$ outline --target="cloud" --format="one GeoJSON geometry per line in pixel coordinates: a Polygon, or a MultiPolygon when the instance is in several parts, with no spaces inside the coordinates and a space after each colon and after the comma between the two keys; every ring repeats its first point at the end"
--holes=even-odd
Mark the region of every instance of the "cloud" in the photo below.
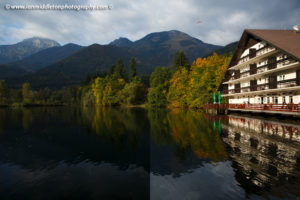
{"type": "Polygon", "coordinates": [[[229,0],[225,1],[217,0],[164,0],[166,1],[156,0],[149,1],[143,0],[133,0],[129,1],[115,0],[24,0],[6,0],[6,2],[1,1],[0,24],[0,44],[14,43],[26,38],[35,36],[39,36],[51,38],[63,44],[71,42],[83,45],[89,45],[95,43],[105,44],[119,37],[127,37],[132,40],[137,40],[149,33],[168,30],[180,30],[208,43],[223,45],[238,40],[243,30],[247,28],[254,28],[275,29],[290,28],[296,24],[300,24],[300,1],[296,0],[253,0],[249,1],[243,0],[229,0]],[[41,2],[47,4],[68,4],[101,5],[112,5],[113,9],[109,11],[9,11],[3,9],[6,3],[12,4],[40,4],[41,2]]]}

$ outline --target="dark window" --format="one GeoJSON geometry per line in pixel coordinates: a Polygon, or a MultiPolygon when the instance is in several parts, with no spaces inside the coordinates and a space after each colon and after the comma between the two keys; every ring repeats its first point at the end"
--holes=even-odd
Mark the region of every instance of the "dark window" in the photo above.
{"type": "Polygon", "coordinates": [[[254,48],[250,48],[249,51],[249,57],[250,59],[256,57],[256,49],[254,48]]]}
{"type": "Polygon", "coordinates": [[[300,84],[300,69],[298,69],[296,73],[296,80],[298,87],[300,84]]]}
{"type": "Polygon", "coordinates": [[[257,91],[257,80],[250,80],[250,90],[253,91],[257,91]]]}
{"type": "Polygon", "coordinates": [[[268,69],[270,70],[271,69],[275,69],[277,64],[276,61],[276,57],[269,57],[268,60],[268,69]]]}
{"type": "Polygon", "coordinates": [[[258,73],[257,72],[257,65],[255,64],[250,64],[250,75],[258,73]]]}
{"type": "Polygon", "coordinates": [[[270,76],[269,79],[269,88],[272,89],[276,89],[277,87],[277,76],[270,76]]]}
{"type": "Polygon", "coordinates": [[[235,84],[235,93],[240,93],[240,84],[235,84]]]}

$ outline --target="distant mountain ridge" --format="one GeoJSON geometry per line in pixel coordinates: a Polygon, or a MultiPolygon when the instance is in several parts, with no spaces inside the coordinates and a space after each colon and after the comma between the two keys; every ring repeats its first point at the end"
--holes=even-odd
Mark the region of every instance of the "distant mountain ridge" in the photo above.
{"type": "Polygon", "coordinates": [[[26,57],[36,53],[44,49],[50,48],[53,47],[60,46],[60,44],[59,43],[55,41],[50,39],[37,37],[33,37],[33,38],[26,39],[16,44],[8,45],[0,45],[0,64],[5,64],[13,62],[18,61],[26,57]]]}
{"type": "MultiPolygon", "coordinates": [[[[20,76],[13,78],[6,78],[11,85],[19,85],[25,82],[29,82],[36,88],[46,87],[59,88],[64,86],[77,85],[81,83],[85,79],[87,75],[106,72],[111,66],[115,64],[118,58],[122,59],[128,69],[129,61],[134,56],[137,61],[139,74],[150,74],[158,66],[171,66],[175,53],[179,51],[184,51],[191,63],[199,57],[203,57],[223,47],[216,45],[206,43],[198,39],[194,38],[183,32],[173,30],[167,31],[151,33],[140,39],[133,42],[126,38],[120,38],[113,41],[108,45],[104,45],[94,44],[84,48],[73,44],[73,48],[69,49],[68,45],[50,48],[38,52],[20,61],[11,64],[13,70],[9,74],[11,75],[19,69],[27,71],[20,76]],[[32,71],[30,74],[26,72],[32,71]]],[[[7,64],[2,68],[7,69],[7,64]]],[[[1,72],[1,64],[0,69],[1,72]]]]}
{"type": "Polygon", "coordinates": [[[212,55],[213,53],[214,52],[218,54],[219,55],[228,55],[233,54],[236,49],[238,45],[238,41],[234,42],[231,42],[233,43],[227,44],[227,45],[212,52],[205,57],[212,55]]]}
{"type": "Polygon", "coordinates": [[[111,45],[113,45],[121,47],[127,47],[133,44],[133,42],[127,38],[121,37],[109,43],[111,45]]]}
{"type": "Polygon", "coordinates": [[[69,56],[70,56],[83,48],[82,46],[75,44],[70,43],[63,46],[57,46],[50,48],[45,49],[40,51],[35,54],[26,57],[20,61],[11,64],[17,66],[27,71],[36,71],[41,69],[45,67],[60,61],[61,60],[69,56]]]}

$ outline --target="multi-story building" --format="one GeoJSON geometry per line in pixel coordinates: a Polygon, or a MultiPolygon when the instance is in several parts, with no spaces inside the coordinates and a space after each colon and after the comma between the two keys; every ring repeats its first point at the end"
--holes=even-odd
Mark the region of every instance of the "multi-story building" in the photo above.
{"type": "MultiPolygon", "coordinates": [[[[220,88],[222,96],[228,98],[229,105],[240,105],[235,108],[244,108],[250,105],[267,104],[265,105],[279,104],[283,105],[288,104],[300,104],[300,31],[292,30],[245,30],[242,35],[237,48],[234,54],[223,79],[220,88]]],[[[298,109],[298,107],[288,107],[291,109],[298,109]]]]}

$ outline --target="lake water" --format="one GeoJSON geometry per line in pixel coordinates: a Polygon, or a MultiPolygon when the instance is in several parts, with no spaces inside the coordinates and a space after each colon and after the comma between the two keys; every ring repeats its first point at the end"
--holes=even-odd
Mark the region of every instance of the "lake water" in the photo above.
{"type": "Polygon", "coordinates": [[[85,199],[151,199],[155,200],[164,199],[170,200],[229,199],[300,199],[300,121],[295,121],[233,114],[226,116],[213,116],[197,111],[175,110],[153,110],[109,108],[103,109],[58,107],[60,108],[0,109],[0,199],[85,199]]]}

